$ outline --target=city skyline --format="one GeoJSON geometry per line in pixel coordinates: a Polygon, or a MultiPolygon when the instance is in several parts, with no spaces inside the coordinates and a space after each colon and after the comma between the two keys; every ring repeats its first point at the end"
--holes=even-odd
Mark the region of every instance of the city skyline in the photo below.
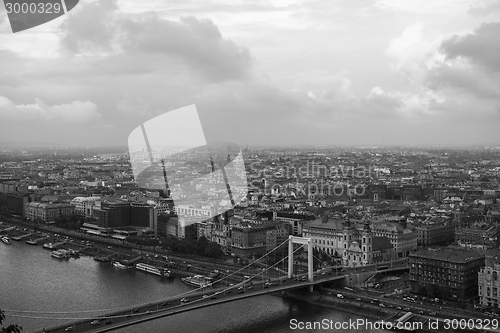
{"type": "Polygon", "coordinates": [[[500,25],[495,19],[500,9],[498,2],[446,1],[431,4],[423,1],[364,1],[359,3],[287,1],[253,2],[192,1],[179,3],[156,1],[138,3],[127,1],[81,1],[73,11],[46,24],[15,34],[11,32],[4,6],[0,8],[0,142],[50,142],[72,146],[126,146],[129,133],[139,125],[163,113],[190,105],[196,104],[207,141],[230,141],[242,146],[320,146],[499,145],[500,137],[497,129],[500,122],[500,64],[495,56],[500,47],[498,36],[500,25]]]}

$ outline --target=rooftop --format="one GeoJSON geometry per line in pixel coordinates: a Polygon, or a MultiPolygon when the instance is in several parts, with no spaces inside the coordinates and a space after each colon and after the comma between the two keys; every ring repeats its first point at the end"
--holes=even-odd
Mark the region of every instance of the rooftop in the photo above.
{"type": "Polygon", "coordinates": [[[484,258],[484,255],[481,254],[474,250],[464,249],[438,248],[440,249],[429,248],[427,249],[423,249],[410,254],[410,257],[424,258],[444,261],[456,263],[467,263],[467,262],[484,258]]]}

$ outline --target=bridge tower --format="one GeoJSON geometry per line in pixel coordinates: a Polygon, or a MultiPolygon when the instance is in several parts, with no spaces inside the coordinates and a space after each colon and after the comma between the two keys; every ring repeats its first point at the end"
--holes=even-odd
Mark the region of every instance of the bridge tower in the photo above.
{"type": "Polygon", "coordinates": [[[362,232],[362,253],[363,251],[362,265],[368,265],[372,263],[373,251],[372,245],[373,235],[368,221],[366,221],[362,232]]]}
{"type": "Polygon", "coordinates": [[[289,240],[288,245],[289,249],[288,262],[288,277],[291,278],[293,273],[293,243],[300,244],[306,244],[308,253],[308,280],[313,283],[313,244],[311,238],[307,238],[294,236],[289,236],[289,240]]]}
{"type": "Polygon", "coordinates": [[[345,220],[343,230],[343,265],[346,266],[350,266],[349,263],[349,251],[348,251],[352,241],[354,240],[354,229],[351,225],[350,220],[348,217],[345,220]]]}

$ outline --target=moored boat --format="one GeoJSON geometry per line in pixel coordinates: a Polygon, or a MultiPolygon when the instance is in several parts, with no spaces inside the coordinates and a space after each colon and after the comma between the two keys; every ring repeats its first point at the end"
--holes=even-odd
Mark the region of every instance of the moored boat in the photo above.
{"type": "Polygon", "coordinates": [[[60,250],[52,251],[51,254],[52,257],[59,259],[69,258],[70,256],[70,252],[67,250],[62,249],[60,250]]]}
{"type": "Polygon", "coordinates": [[[61,246],[67,243],[64,240],[63,242],[59,242],[53,243],[52,242],[46,243],[43,245],[43,248],[52,250],[56,250],[61,246]]]}
{"type": "Polygon", "coordinates": [[[212,279],[209,278],[202,275],[194,275],[196,276],[186,277],[182,278],[181,280],[185,283],[192,286],[200,288],[211,287],[212,285],[212,279]]]}
{"type": "Polygon", "coordinates": [[[112,264],[115,267],[122,269],[130,269],[135,267],[133,266],[128,266],[123,264],[118,261],[113,261],[112,264]]]}
{"type": "Polygon", "coordinates": [[[136,269],[149,273],[157,275],[165,278],[169,278],[173,276],[171,271],[165,268],[157,267],[147,264],[143,263],[139,263],[135,265],[136,269]]]}

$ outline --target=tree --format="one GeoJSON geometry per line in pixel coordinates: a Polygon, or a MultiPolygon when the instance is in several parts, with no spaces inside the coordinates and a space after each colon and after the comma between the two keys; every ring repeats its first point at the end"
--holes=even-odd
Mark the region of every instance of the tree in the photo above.
{"type": "MultiPolygon", "coordinates": [[[[22,331],[22,327],[16,324],[10,324],[9,326],[5,327],[0,327],[0,332],[5,333],[19,333],[22,331]]],[[[2,324],[5,319],[5,315],[3,311],[0,308],[0,325],[2,324]]]]}
{"type": "Polygon", "coordinates": [[[204,254],[205,256],[214,258],[218,258],[222,256],[223,254],[223,252],[219,244],[218,244],[214,242],[210,242],[205,249],[204,254]]]}

